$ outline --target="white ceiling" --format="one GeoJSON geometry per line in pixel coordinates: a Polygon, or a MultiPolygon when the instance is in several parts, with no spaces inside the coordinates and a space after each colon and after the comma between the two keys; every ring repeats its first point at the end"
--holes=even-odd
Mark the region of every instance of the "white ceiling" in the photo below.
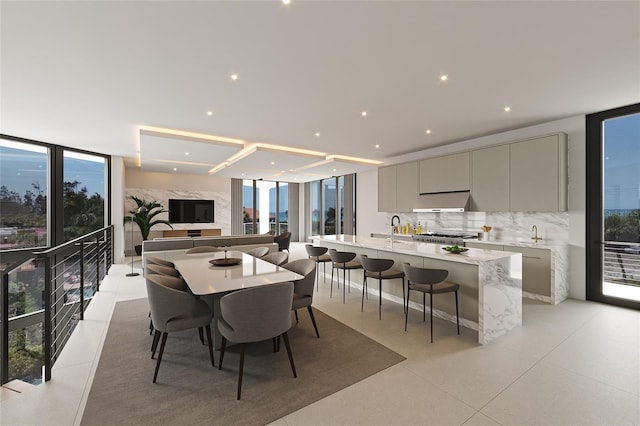
{"type": "Polygon", "coordinates": [[[548,1],[481,2],[381,1],[294,1],[287,7],[277,0],[271,1],[17,2],[1,1],[0,125],[2,133],[124,157],[130,166],[141,166],[143,170],[201,174],[219,176],[304,181],[372,166],[330,156],[348,156],[388,162],[403,154],[520,127],[640,102],[640,2],[548,1]],[[275,151],[273,145],[315,151],[310,153],[275,151]],[[140,135],[140,126],[156,127],[153,133],[140,135]],[[192,133],[164,134],[159,128],[192,133]]]}

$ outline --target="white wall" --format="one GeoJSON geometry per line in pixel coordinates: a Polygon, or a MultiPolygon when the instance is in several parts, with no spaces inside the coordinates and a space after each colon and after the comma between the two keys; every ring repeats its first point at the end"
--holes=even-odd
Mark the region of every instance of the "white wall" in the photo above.
{"type": "Polygon", "coordinates": [[[123,221],[124,201],[123,192],[124,194],[125,171],[124,163],[122,157],[116,156],[111,156],[111,222],[114,226],[114,233],[113,237],[114,243],[114,263],[123,263],[125,254],[124,243],[124,228],[123,221]]]}
{"type": "MultiPolygon", "coordinates": [[[[530,229],[530,223],[553,222],[563,224],[564,232],[557,233],[557,228],[553,229],[555,239],[569,244],[569,297],[584,300],[586,296],[585,265],[585,167],[586,158],[585,137],[585,116],[577,116],[569,118],[488,136],[430,149],[394,158],[385,165],[407,162],[447,154],[530,138],[550,133],[563,132],[568,135],[568,195],[568,213],[551,214],[533,214],[524,221],[522,214],[504,215],[494,215],[502,220],[509,220],[514,223],[502,223],[505,229],[530,229]]],[[[357,234],[362,235],[373,233],[389,233],[390,217],[393,213],[377,213],[377,170],[357,174],[357,234]]],[[[435,224],[467,223],[469,218],[475,219],[481,213],[470,212],[466,214],[456,213],[452,214],[440,213],[433,217],[435,224]]],[[[430,220],[428,216],[412,214],[401,215],[404,221],[430,220]]]]}

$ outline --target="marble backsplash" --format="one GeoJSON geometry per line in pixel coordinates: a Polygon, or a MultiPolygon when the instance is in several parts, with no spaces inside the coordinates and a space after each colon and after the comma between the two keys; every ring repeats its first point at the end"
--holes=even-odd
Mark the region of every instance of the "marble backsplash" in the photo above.
{"type": "MultiPolygon", "coordinates": [[[[482,232],[482,226],[487,225],[492,227],[490,234],[490,239],[513,241],[523,239],[530,239],[533,234],[532,227],[536,225],[538,234],[549,244],[567,244],[569,240],[569,216],[567,212],[443,212],[441,213],[413,213],[399,214],[402,226],[409,223],[415,226],[419,221],[424,233],[426,225],[427,230],[454,229],[469,231],[476,233],[482,232]]],[[[386,215],[386,222],[378,232],[382,233],[388,233],[393,213],[386,215]]]]}

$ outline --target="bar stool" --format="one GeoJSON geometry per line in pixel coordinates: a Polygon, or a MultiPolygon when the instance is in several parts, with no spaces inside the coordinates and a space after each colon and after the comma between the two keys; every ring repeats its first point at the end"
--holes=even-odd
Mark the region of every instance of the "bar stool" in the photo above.
{"type": "MultiPolygon", "coordinates": [[[[345,302],[346,296],[345,292],[346,282],[346,271],[349,270],[349,281],[350,279],[350,271],[354,269],[361,269],[362,265],[359,261],[353,260],[356,256],[356,253],[350,252],[337,251],[334,249],[329,249],[329,255],[333,263],[332,272],[330,296],[332,298],[333,278],[333,273],[335,269],[343,269],[343,305],[345,302]]],[[[339,270],[337,275],[338,287],[339,285],[339,270]]]]}
{"type": "Polygon", "coordinates": [[[319,269],[318,267],[319,263],[323,263],[323,282],[326,282],[326,263],[331,261],[330,255],[326,254],[328,247],[319,247],[308,244],[304,246],[309,257],[314,259],[316,263],[316,290],[318,293],[319,285],[319,269]]]}
{"type": "Polygon", "coordinates": [[[379,280],[379,320],[381,319],[382,291],[381,293],[382,280],[391,279],[402,279],[403,301],[403,307],[406,313],[405,296],[405,275],[403,271],[391,269],[394,264],[394,260],[390,259],[374,258],[370,258],[366,255],[361,255],[360,258],[364,272],[363,289],[361,307],[361,312],[363,312],[365,293],[367,289],[367,278],[373,278],[379,280]]]}
{"type": "Polygon", "coordinates": [[[447,270],[414,267],[407,263],[403,263],[404,272],[407,278],[407,297],[405,315],[405,333],[407,328],[409,296],[412,289],[423,293],[423,321],[426,320],[425,308],[426,294],[430,294],[430,311],[431,343],[433,343],[433,294],[438,294],[451,292],[455,292],[457,331],[458,335],[460,334],[459,323],[458,296],[459,284],[447,282],[445,280],[449,274],[447,270]]]}

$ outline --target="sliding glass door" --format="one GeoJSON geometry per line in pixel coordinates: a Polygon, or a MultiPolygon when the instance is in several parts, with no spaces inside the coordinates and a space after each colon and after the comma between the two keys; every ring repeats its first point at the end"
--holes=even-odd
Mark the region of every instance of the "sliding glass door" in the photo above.
{"type": "Polygon", "coordinates": [[[640,103],[587,116],[587,258],[587,298],[607,303],[640,308],[640,103]]]}

